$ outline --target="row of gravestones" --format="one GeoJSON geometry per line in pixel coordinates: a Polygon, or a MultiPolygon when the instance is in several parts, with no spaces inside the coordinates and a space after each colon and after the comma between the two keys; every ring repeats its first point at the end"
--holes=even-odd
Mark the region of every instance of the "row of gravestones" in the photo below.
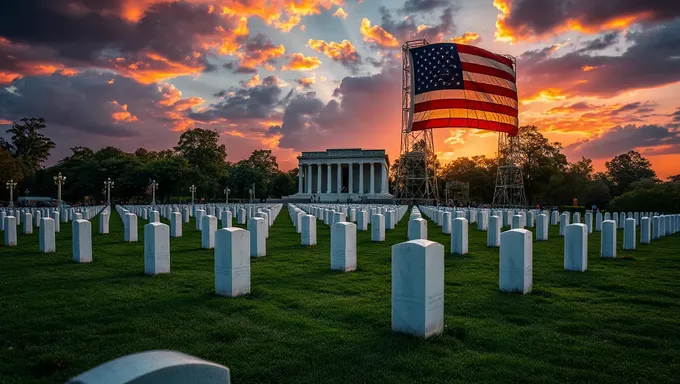
{"type": "MultiPolygon", "coordinates": [[[[488,246],[498,246],[501,227],[508,227],[515,228],[536,227],[536,241],[548,241],[548,216],[552,225],[559,225],[559,232],[561,236],[565,236],[565,230],[572,220],[572,215],[568,211],[561,214],[555,210],[551,212],[536,210],[454,210],[446,208],[430,207],[422,207],[423,211],[438,225],[442,227],[443,233],[449,234],[452,227],[453,219],[458,218],[466,218],[470,224],[477,222],[477,229],[481,231],[487,231],[488,246]],[[495,215],[496,219],[492,219],[495,215]]],[[[596,212],[595,217],[595,224],[593,228],[593,214],[589,210],[583,215],[588,235],[594,231],[602,231],[603,221],[614,221],[614,228],[624,229],[624,249],[635,249],[637,229],[640,226],[640,244],[648,244],[653,240],[675,233],[680,229],[680,215],[666,215],[649,212],[642,212],[613,214],[596,212]]],[[[581,223],[581,217],[580,213],[573,213],[573,220],[575,224],[581,223]]]]}
{"type": "Polygon", "coordinates": [[[88,250],[91,256],[91,229],[89,219],[108,209],[104,206],[89,207],[62,209],[9,209],[0,211],[0,231],[4,232],[4,245],[9,247],[18,245],[18,227],[22,227],[22,235],[33,235],[34,225],[39,229],[39,250],[43,253],[56,253],[56,233],[60,233],[61,223],[72,222],[74,259],[87,258],[88,250]]]}
{"type": "Polygon", "coordinates": [[[316,245],[316,224],[317,218],[331,227],[331,237],[330,266],[331,270],[338,270],[347,272],[356,270],[357,260],[356,256],[357,250],[357,230],[367,231],[368,215],[371,214],[371,235],[372,241],[379,242],[385,241],[385,228],[393,229],[404,215],[408,208],[407,206],[382,205],[351,205],[343,206],[318,204],[297,206],[289,203],[289,216],[295,227],[297,232],[301,234],[301,244],[307,246],[316,245]]]}

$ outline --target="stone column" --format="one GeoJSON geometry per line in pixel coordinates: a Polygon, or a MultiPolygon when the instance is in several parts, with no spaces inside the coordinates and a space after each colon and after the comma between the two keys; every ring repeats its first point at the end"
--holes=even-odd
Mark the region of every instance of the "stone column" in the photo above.
{"type": "Polygon", "coordinates": [[[337,183],[336,190],[337,188],[337,193],[342,193],[342,163],[337,163],[337,183]]]}
{"type": "Polygon", "coordinates": [[[382,179],[381,194],[385,194],[389,193],[388,188],[388,167],[386,162],[385,161],[382,165],[381,163],[382,169],[382,179]]]}
{"type": "Polygon", "coordinates": [[[326,193],[330,194],[332,191],[332,181],[331,177],[332,171],[332,163],[328,163],[330,164],[326,164],[327,172],[327,189],[326,193]]]}
{"type": "Polygon", "coordinates": [[[312,194],[312,174],[313,176],[312,168],[312,164],[307,164],[306,181],[307,186],[306,191],[307,192],[305,193],[312,194]]]}
{"type": "Polygon", "coordinates": [[[322,164],[320,163],[317,164],[318,169],[317,174],[318,172],[317,189],[317,194],[321,194],[322,188],[321,190],[322,168],[322,164]]]}
{"type": "Polygon", "coordinates": [[[302,194],[303,192],[303,167],[300,163],[299,167],[298,186],[298,194],[302,194]]]}
{"type": "Polygon", "coordinates": [[[368,163],[370,164],[370,194],[375,194],[375,163],[373,162],[368,163]]]}
{"type": "Polygon", "coordinates": [[[349,193],[353,193],[353,166],[354,164],[350,162],[348,165],[348,191],[349,193]]]}
{"type": "Polygon", "coordinates": [[[359,164],[359,194],[364,194],[364,164],[362,160],[359,164]]]}

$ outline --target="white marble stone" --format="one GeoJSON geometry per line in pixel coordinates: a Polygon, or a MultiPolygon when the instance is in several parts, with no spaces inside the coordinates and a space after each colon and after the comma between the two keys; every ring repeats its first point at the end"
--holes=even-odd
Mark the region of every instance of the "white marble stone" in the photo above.
{"type": "Polygon", "coordinates": [[[586,224],[575,223],[565,226],[564,249],[564,269],[570,271],[578,271],[582,272],[586,271],[588,262],[588,229],[586,224]]]}
{"type": "Polygon", "coordinates": [[[216,232],[215,257],[215,286],[216,294],[222,296],[232,297],[244,295],[250,293],[251,278],[250,265],[250,232],[240,228],[229,227],[221,229],[216,232]]]}
{"type": "Polygon", "coordinates": [[[357,229],[360,231],[364,231],[368,230],[368,221],[369,215],[368,217],[368,212],[363,210],[357,213],[357,229]]]}
{"type": "Polygon", "coordinates": [[[452,221],[452,230],[450,238],[451,254],[460,255],[464,255],[468,253],[468,221],[464,218],[457,218],[452,221]]]}
{"type": "Polygon", "coordinates": [[[584,224],[586,224],[587,228],[589,234],[593,232],[593,226],[592,213],[590,212],[586,212],[584,216],[584,224]]]}
{"type": "Polygon", "coordinates": [[[573,215],[573,219],[572,223],[577,224],[581,223],[581,214],[579,212],[575,212],[573,215]]]}
{"type": "Polygon", "coordinates": [[[640,244],[650,244],[651,242],[651,220],[650,218],[645,216],[645,217],[641,218],[640,221],[640,230],[641,234],[640,239],[640,244]]]}
{"type": "Polygon", "coordinates": [[[551,225],[555,225],[559,224],[559,212],[557,211],[552,211],[551,214],[551,225]]]}
{"type": "Polygon", "coordinates": [[[634,218],[626,218],[624,223],[623,246],[623,250],[635,250],[637,241],[636,237],[636,223],[634,218]]]}
{"type": "Polygon", "coordinates": [[[451,234],[451,225],[452,217],[451,212],[444,212],[442,217],[443,221],[442,229],[442,233],[447,234],[451,234]]]}
{"type": "Polygon", "coordinates": [[[178,238],[182,237],[183,223],[183,216],[178,212],[174,212],[170,214],[170,236],[174,238],[178,238]]]}
{"type": "Polygon", "coordinates": [[[29,235],[33,233],[33,225],[32,214],[30,213],[24,213],[23,224],[23,234],[25,235],[29,235]]]}
{"type": "Polygon", "coordinates": [[[155,210],[151,210],[149,213],[149,222],[154,223],[159,223],[160,221],[160,216],[159,212],[155,210]]]}
{"type": "Polygon", "coordinates": [[[269,216],[266,212],[260,211],[262,212],[258,212],[253,216],[256,217],[263,218],[265,222],[264,233],[265,238],[268,238],[269,236],[269,216]]]}
{"type": "Polygon", "coordinates": [[[392,332],[404,333],[426,338],[444,332],[444,246],[428,240],[413,240],[392,246],[392,332]]]}
{"type": "Polygon", "coordinates": [[[202,231],[203,217],[206,216],[206,211],[205,211],[201,209],[197,209],[194,216],[195,216],[196,224],[196,231],[202,231]]]}
{"type": "Polygon", "coordinates": [[[201,236],[201,247],[204,249],[213,249],[215,246],[215,233],[217,230],[217,218],[212,215],[202,215],[201,236]]]}
{"type": "Polygon", "coordinates": [[[488,228],[488,212],[484,211],[479,211],[477,214],[477,230],[480,231],[486,231],[488,228]]]}
{"type": "Polygon", "coordinates": [[[125,214],[124,242],[138,242],[138,219],[136,215],[129,212],[125,214]]]}
{"type": "Polygon", "coordinates": [[[415,219],[409,220],[408,225],[408,240],[415,240],[420,239],[427,240],[427,221],[421,218],[417,218],[415,219]]]}
{"type": "Polygon", "coordinates": [[[396,222],[395,212],[391,210],[387,210],[385,213],[385,217],[386,229],[390,230],[394,229],[396,222]]]}
{"type": "Polygon", "coordinates": [[[168,225],[158,222],[153,221],[144,226],[144,270],[146,275],[155,275],[159,274],[170,273],[170,229],[168,225]]]}
{"type": "Polygon", "coordinates": [[[41,223],[40,221],[42,217],[42,214],[40,210],[35,210],[33,214],[34,226],[37,228],[39,228],[41,223]]]}
{"type": "Polygon", "coordinates": [[[17,246],[17,231],[16,216],[6,216],[4,219],[5,230],[4,231],[4,245],[9,247],[10,246],[17,246]]]}
{"type": "Polygon", "coordinates": [[[266,241],[265,232],[267,225],[264,218],[257,217],[253,217],[248,220],[247,229],[250,233],[250,257],[262,257],[266,256],[266,241]]]}
{"type": "Polygon", "coordinates": [[[99,233],[102,234],[108,234],[109,232],[109,214],[106,212],[102,212],[99,216],[99,233]]]}
{"type": "Polygon", "coordinates": [[[306,214],[302,211],[298,211],[293,214],[294,216],[294,221],[297,233],[302,233],[302,222],[303,218],[306,214]]]}
{"type": "Polygon", "coordinates": [[[514,229],[523,229],[524,227],[522,224],[522,216],[520,215],[513,215],[511,224],[511,228],[514,229]]]}
{"type": "Polygon", "coordinates": [[[331,250],[330,254],[331,262],[331,270],[350,271],[356,270],[357,262],[357,254],[356,236],[357,232],[355,224],[348,222],[337,222],[331,226],[331,250]]]}
{"type": "Polygon", "coordinates": [[[595,216],[595,231],[600,232],[603,219],[603,217],[602,213],[598,211],[595,216]]]}
{"type": "Polygon", "coordinates": [[[536,213],[534,210],[530,210],[527,214],[527,227],[531,228],[535,227],[536,213]]]}
{"type": "Polygon", "coordinates": [[[549,236],[549,232],[548,217],[546,214],[540,214],[537,219],[536,234],[536,241],[547,241],[549,236]]]}
{"type": "Polygon", "coordinates": [[[242,224],[240,225],[246,224],[246,218],[247,212],[245,209],[241,208],[238,212],[237,219],[238,224],[242,224]]]}
{"type": "Polygon", "coordinates": [[[66,384],[182,384],[186,383],[199,384],[230,384],[230,373],[229,368],[188,355],[173,351],[155,350],[124,356],[100,365],[69,380],[66,384]]]}
{"type": "Polygon", "coordinates": [[[500,250],[499,275],[499,289],[503,292],[518,292],[524,294],[530,293],[532,289],[532,276],[533,272],[532,261],[533,248],[532,238],[532,234],[529,230],[523,229],[512,229],[501,233],[500,250]]]}
{"type": "Polygon", "coordinates": [[[228,210],[225,210],[220,213],[221,218],[221,228],[228,228],[232,227],[233,218],[232,217],[232,212],[228,210]]]}
{"type": "Polygon", "coordinates": [[[568,225],[570,224],[570,216],[569,214],[565,212],[560,216],[559,229],[559,234],[560,236],[564,236],[564,228],[568,225]]]}
{"type": "Polygon", "coordinates": [[[41,253],[52,253],[56,252],[55,222],[54,219],[47,217],[43,217],[41,220],[41,224],[39,227],[39,249],[41,253]]]}
{"type": "Polygon", "coordinates": [[[312,215],[304,215],[302,218],[302,222],[301,241],[302,245],[306,245],[308,246],[317,244],[316,227],[316,217],[312,215]]]}
{"type": "Polygon", "coordinates": [[[74,261],[78,263],[87,263],[92,262],[92,239],[91,224],[89,221],[81,219],[77,219],[72,222],[72,256],[74,261]]]}
{"type": "Polygon", "coordinates": [[[381,214],[374,214],[371,219],[371,237],[372,241],[376,242],[380,242],[385,241],[385,216],[381,214]]]}
{"type": "Polygon", "coordinates": [[[625,221],[627,218],[625,212],[620,212],[619,215],[618,226],[619,224],[619,229],[624,229],[625,225],[625,221]]]}
{"type": "Polygon", "coordinates": [[[487,247],[499,247],[501,240],[501,223],[502,219],[497,216],[490,216],[489,219],[487,234],[487,247]]]}
{"type": "Polygon", "coordinates": [[[606,220],[602,223],[601,246],[601,258],[616,258],[616,243],[617,233],[616,222],[612,220],[606,220]]]}
{"type": "Polygon", "coordinates": [[[59,212],[55,210],[50,215],[50,217],[54,220],[55,224],[55,233],[59,233],[60,231],[60,222],[61,224],[60,218],[60,214],[59,212]]]}

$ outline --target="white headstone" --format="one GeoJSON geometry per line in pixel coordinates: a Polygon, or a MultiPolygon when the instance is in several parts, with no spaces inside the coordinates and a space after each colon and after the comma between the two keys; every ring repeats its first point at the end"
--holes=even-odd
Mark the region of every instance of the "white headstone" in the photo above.
{"type": "Polygon", "coordinates": [[[587,228],[589,234],[593,232],[593,226],[592,213],[590,212],[586,212],[584,218],[584,224],[586,224],[587,228]]]}
{"type": "Polygon", "coordinates": [[[178,212],[174,212],[170,214],[170,236],[176,238],[182,237],[183,223],[182,215],[178,212]]]}
{"type": "Polygon", "coordinates": [[[599,211],[598,211],[595,216],[595,231],[600,232],[603,219],[603,216],[601,212],[599,211]]]}
{"type": "Polygon", "coordinates": [[[560,236],[564,236],[564,228],[571,223],[570,222],[569,214],[565,212],[560,217],[559,228],[559,232],[560,236]]]}
{"type": "Polygon", "coordinates": [[[155,210],[151,210],[149,216],[149,222],[153,223],[157,223],[160,222],[160,216],[159,212],[155,210]]]}
{"type": "Polygon", "coordinates": [[[549,228],[548,223],[548,216],[545,214],[540,214],[537,219],[536,234],[536,241],[548,241],[548,233],[549,228]]]}
{"type": "Polygon", "coordinates": [[[60,231],[60,213],[57,211],[55,211],[51,213],[52,220],[53,219],[55,222],[55,233],[59,233],[60,231]]]}
{"type": "Polygon", "coordinates": [[[33,233],[33,227],[32,214],[30,213],[24,213],[23,232],[24,235],[29,235],[33,233]]]}
{"type": "Polygon", "coordinates": [[[632,250],[636,249],[636,223],[634,218],[625,218],[624,229],[623,250],[632,250]]]}
{"type": "Polygon", "coordinates": [[[444,246],[428,240],[413,240],[392,246],[392,330],[426,338],[444,332],[444,246]]]}
{"type": "Polygon", "coordinates": [[[198,231],[202,231],[203,217],[206,216],[206,212],[204,210],[198,209],[197,209],[195,213],[196,226],[196,230],[198,231]]]}
{"type": "Polygon", "coordinates": [[[551,214],[551,225],[557,225],[559,222],[559,212],[557,211],[552,211],[551,214]]]}
{"type": "Polygon", "coordinates": [[[356,225],[349,222],[337,222],[331,226],[331,270],[350,271],[355,271],[357,262],[356,257],[356,225]]]}
{"type": "Polygon", "coordinates": [[[91,224],[88,220],[78,219],[72,222],[72,252],[73,260],[78,263],[88,263],[92,261],[92,241],[91,224]]]}
{"type": "Polygon", "coordinates": [[[501,240],[501,218],[497,216],[490,216],[489,219],[487,234],[487,247],[499,247],[501,240]]]}
{"type": "Polygon", "coordinates": [[[385,241],[385,217],[381,214],[374,214],[371,219],[371,237],[372,241],[376,242],[380,242],[385,241]]]}
{"type": "Polygon", "coordinates": [[[303,215],[302,218],[301,245],[316,245],[317,241],[316,230],[316,217],[312,215],[303,215]]]}
{"type": "Polygon", "coordinates": [[[201,247],[204,249],[213,249],[215,246],[215,233],[217,230],[217,217],[210,215],[202,215],[201,236],[201,247]]]}
{"type": "Polygon", "coordinates": [[[4,246],[17,246],[17,230],[16,217],[12,216],[6,216],[4,219],[5,230],[4,231],[4,246]]]}
{"type": "Polygon", "coordinates": [[[477,215],[477,230],[480,231],[486,231],[488,228],[488,212],[484,211],[479,211],[477,215]]]}
{"type": "Polygon", "coordinates": [[[417,218],[415,219],[409,220],[408,225],[408,239],[411,240],[423,239],[426,240],[427,238],[427,221],[421,218],[417,218]]]}
{"type": "Polygon", "coordinates": [[[221,229],[216,232],[215,257],[215,286],[216,294],[222,296],[233,297],[248,294],[250,291],[250,232],[240,228],[229,227],[221,229]]]}
{"type": "Polygon", "coordinates": [[[522,229],[524,228],[522,224],[522,216],[520,215],[513,215],[512,218],[511,228],[514,229],[522,229]]]}
{"type": "Polygon", "coordinates": [[[357,229],[360,231],[364,231],[368,230],[368,212],[366,211],[361,211],[357,213],[357,229]]]}
{"type": "Polygon", "coordinates": [[[450,240],[451,252],[453,254],[460,255],[464,255],[468,253],[468,221],[464,218],[457,218],[452,221],[452,231],[450,240]]]}
{"type": "Polygon", "coordinates": [[[125,214],[125,221],[124,242],[138,242],[138,237],[137,216],[134,214],[129,212],[125,214]]]}
{"type": "Polygon", "coordinates": [[[56,252],[55,229],[55,223],[54,219],[47,217],[43,217],[41,220],[41,224],[39,228],[39,246],[40,252],[45,253],[51,253],[56,252]]]}
{"type": "Polygon", "coordinates": [[[616,258],[616,241],[617,233],[616,222],[612,220],[606,220],[602,223],[601,246],[601,258],[616,258]]]}
{"type": "Polygon", "coordinates": [[[170,273],[170,229],[168,225],[158,222],[153,221],[144,226],[144,269],[146,275],[153,275],[166,273],[170,273]]]}
{"type": "MultiPolygon", "coordinates": [[[[443,218],[442,233],[447,234],[451,234],[451,225],[452,217],[451,212],[447,212],[449,211],[443,213],[443,218]]],[[[408,238],[412,241],[414,239],[408,238]]]]}
{"type": "Polygon", "coordinates": [[[109,232],[109,216],[107,212],[102,212],[99,216],[99,233],[102,234],[108,234],[109,232]]]}
{"type": "Polygon", "coordinates": [[[588,230],[587,225],[578,223],[568,225],[565,227],[564,250],[564,269],[570,271],[578,271],[583,272],[587,269],[588,255],[588,230]]]}
{"type": "Polygon", "coordinates": [[[641,235],[640,240],[640,244],[650,244],[651,242],[651,221],[649,217],[644,217],[640,219],[640,229],[641,235]]]}
{"type": "Polygon", "coordinates": [[[529,230],[523,229],[512,229],[502,233],[500,242],[499,285],[500,291],[507,292],[519,292],[523,294],[531,293],[532,287],[532,234],[529,230]]]}
{"type": "Polygon", "coordinates": [[[265,232],[267,225],[264,218],[257,217],[253,217],[248,220],[247,229],[250,233],[250,257],[262,257],[266,256],[266,241],[265,232]]]}

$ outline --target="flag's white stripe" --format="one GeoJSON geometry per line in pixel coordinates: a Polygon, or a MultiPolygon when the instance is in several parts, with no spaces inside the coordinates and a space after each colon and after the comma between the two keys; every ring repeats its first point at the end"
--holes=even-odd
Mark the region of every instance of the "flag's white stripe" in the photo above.
{"type": "Polygon", "coordinates": [[[514,77],[516,77],[515,71],[510,67],[506,65],[495,60],[490,59],[483,57],[471,54],[465,53],[459,53],[460,58],[461,62],[465,62],[469,63],[482,65],[502,70],[510,74],[514,77]]]}
{"type": "Polygon", "coordinates": [[[437,90],[415,95],[414,102],[415,104],[432,100],[447,99],[463,99],[498,104],[518,109],[518,102],[510,98],[503,96],[475,91],[455,89],[448,89],[446,90],[437,90]]]}
{"type": "Polygon", "coordinates": [[[465,109],[435,109],[437,110],[432,110],[415,113],[413,116],[413,122],[416,122],[444,118],[467,118],[484,120],[498,122],[518,126],[518,119],[515,117],[499,113],[480,111],[465,109]]]}
{"type": "Polygon", "coordinates": [[[463,71],[463,77],[465,81],[471,81],[479,83],[497,86],[509,89],[515,92],[518,92],[515,84],[511,82],[501,78],[497,77],[473,72],[463,71]]]}

